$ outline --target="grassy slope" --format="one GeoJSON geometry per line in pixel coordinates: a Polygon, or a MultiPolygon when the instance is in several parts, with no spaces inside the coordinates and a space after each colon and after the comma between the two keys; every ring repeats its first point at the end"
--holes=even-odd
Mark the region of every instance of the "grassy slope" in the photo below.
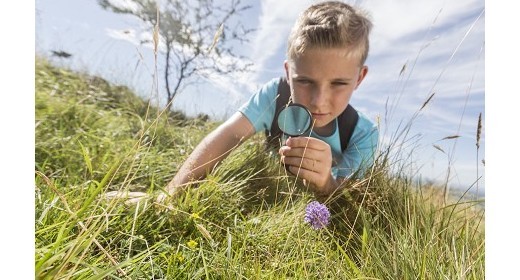
{"type": "Polygon", "coordinates": [[[189,120],[178,113],[157,117],[157,109],[151,108],[147,117],[147,104],[126,88],[110,85],[100,78],[90,77],[55,68],[37,58],[36,73],[36,184],[35,251],[36,277],[44,279],[72,278],[77,279],[179,279],[201,278],[222,279],[278,279],[282,278],[341,279],[484,279],[484,245],[483,212],[470,203],[442,203],[436,190],[424,187],[414,189],[410,180],[387,176],[390,162],[379,160],[371,175],[326,203],[333,213],[332,223],[326,230],[315,231],[302,222],[306,204],[313,199],[303,188],[300,181],[287,176],[274,158],[262,152],[262,137],[253,138],[239,148],[197,188],[176,199],[169,210],[148,200],[137,205],[127,206],[120,201],[100,199],[100,194],[112,190],[135,190],[153,192],[164,186],[194,147],[216,124],[194,119],[189,120]]]}

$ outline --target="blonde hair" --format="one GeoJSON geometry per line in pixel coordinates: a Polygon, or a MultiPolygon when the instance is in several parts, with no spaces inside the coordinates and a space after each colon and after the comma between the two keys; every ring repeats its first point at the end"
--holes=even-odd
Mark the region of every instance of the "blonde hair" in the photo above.
{"type": "Polygon", "coordinates": [[[369,49],[369,33],[372,28],[372,24],[366,13],[347,4],[336,1],[328,1],[313,5],[308,8],[301,14],[293,27],[288,40],[287,57],[290,59],[294,59],[303,54],[306,49],[319,48],[349,48],[349,55],[355,55],[359,57],[361,65],[365,64],[369,49]]]}

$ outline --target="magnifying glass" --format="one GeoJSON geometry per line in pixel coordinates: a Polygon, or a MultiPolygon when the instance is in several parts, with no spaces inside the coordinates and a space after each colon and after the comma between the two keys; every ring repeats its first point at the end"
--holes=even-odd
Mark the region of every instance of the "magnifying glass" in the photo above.
{"type": "Polygon", "coordinates": [[[311,114],[308,109],[304,106],[300,104],[293,103],[290,104],[279,113],[277,121],[278,125],[280,129],[285,135],[293,137],[301,136],[310,130],[312,122],[312,118],[311,114]]]}
{"type": "MultiPolygon", "coordinates": [[[[280,129],[283,133],[281,136],[282,143],[285,143],[288,137],[296,137],[301,136],[310,131],[312,121],[312,117],[310,112],[305,106],[295,103],[291,103],[281,111],[278,116],[277,123],[280,129]]],[[[289,171],[288,166],[284,164],[286,170],[289,171]]]]}

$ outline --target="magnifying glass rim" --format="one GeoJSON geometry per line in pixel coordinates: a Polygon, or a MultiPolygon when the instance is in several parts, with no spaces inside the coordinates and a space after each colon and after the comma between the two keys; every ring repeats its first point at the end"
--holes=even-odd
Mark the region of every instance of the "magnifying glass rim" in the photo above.
{"type": "Polygon", "coordinates": [[[294,137],[300,136],[304,134],[309,130],[312,124],[312,115],[310,112],[304,105],[296,103],[291,103],[281,110],[277,117],[277,123],[281,131],[285,134],[289,136],[294,137]],[[290,134],[285,132],[280,126],[279,122],[281,113],[285,110],[289,108],[291,106],[297,106],[303,108],[308,115],[309,117],[309,124],[301,134],[290,134]]]}

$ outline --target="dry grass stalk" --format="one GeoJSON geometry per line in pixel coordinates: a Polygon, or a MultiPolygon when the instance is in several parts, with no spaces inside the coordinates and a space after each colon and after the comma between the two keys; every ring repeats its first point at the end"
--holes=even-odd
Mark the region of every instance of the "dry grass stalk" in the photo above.
{"type": "Polygon", "coordinates": [[[159,36],[159,10],[157,6],[157,21],[154,27],[153,36],[154,49],[154,53],[156,56],[158,52],[159,36]]]}
{"type": "Polygon", "coordinates": [[[482,121],[481,123],[482,117],[482,113],[479,114],[477,129],[476,140],[477,151],[480,147],[480,141],[482,126],[482,121]]]}
{"type": "Polygon", "coordinates": [[[217,31],[214,36],[212,44],[208,49],[207,52],[208,54],[214,49],[220,38],[223,32],[224,26],[223,22],[219,27],[217,31]]]}
{"type": "Polygon", "coordinates": [[[402,76],[405,71],[406,71],[407,63],[405,63],[402,67],[402,69],[400,71],[399,76],[402,76]]]}
{"type": "Polygon", "coordinates": [[[429,103],[434,96],[435,94],[435,92],[431,94],[428,98],[423,104],[420,109],[421,110],[429,103]]]}
{"type": "Polygon", "coordinates": [[[441,139],[442,140],[446,140],[459,138],[461,136],[459,135],[451,135],[453,136],[448,136],[441,139]]]}
{"type": "Polygon", "coordinates": [[[447,153],[439,146],[435,144],[433,144],[433,147],[438,150],[445,154],[447,153]]]}

